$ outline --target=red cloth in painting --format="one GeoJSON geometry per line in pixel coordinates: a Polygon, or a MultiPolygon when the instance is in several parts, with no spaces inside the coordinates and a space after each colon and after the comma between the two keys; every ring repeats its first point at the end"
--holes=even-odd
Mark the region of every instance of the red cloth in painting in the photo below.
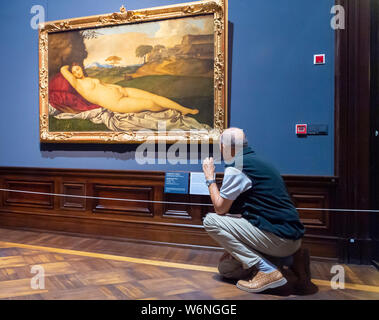
{"type": "Polygon", "coordinates": [[[92,104],[83,98],[70,84],[63,76],[60,72],[52,78],[49,83],[49,103],[56,109],[62,112],[74,113],[78,113],[98,108],[100,108],[100,106],[92,104]]]}

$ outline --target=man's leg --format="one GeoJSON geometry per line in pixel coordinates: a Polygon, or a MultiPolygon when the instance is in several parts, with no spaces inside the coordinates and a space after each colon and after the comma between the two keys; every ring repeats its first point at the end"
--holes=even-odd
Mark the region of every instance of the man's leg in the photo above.
{"type": "Polygon", "coordinates": [[[255,265],[261,258],[258,253],[246,245],[249,241],[250,236],[247,233],[243,228],[243,223],[242,218],[236,218],[228,216],[222,216],[210,213],[204,218],[203,224],[209,235],[217,242],[233,257],[242,264],[244,269],[248,269],[255,265]]]}
{"type": "Polygon", "coordinates": [[[281,238],[269,232],[264,231],[257,228],[243,218],[238,218],[210,213],[205,218],[203,223],[206,230],[211,237],[217,242],[238,261],[242,264],[244,269],[248,269],[257,264],[263,258],[262,254],[279,257],[285,257],[293,254],[302,245],[300,240],[295,241],[281,238]]]}
{"type": "MultiPolygon", "coordinates": [[[[284,257],[292,254],[300,247],[301,241],[295,241],[281,238],[269,232],[262,231],[251,224],[245,219],[228,216],[222,216],[215,214],[208,214],[204,220],[204,226],[209,235],[214,239],[242,265],[243,269],[247,270],[256,265],[258,269],[258,275],[249,281],[240,281],[236,284],[240,289],[251,292],[259,292],[268,288],[272,288],[280,286],[286,283],[286,280],[277,268],[262,257],[262,253],[273,256],[284,257]]],[[[226,270],[233,275],[241,271],[235,270],[226,270]]]]}

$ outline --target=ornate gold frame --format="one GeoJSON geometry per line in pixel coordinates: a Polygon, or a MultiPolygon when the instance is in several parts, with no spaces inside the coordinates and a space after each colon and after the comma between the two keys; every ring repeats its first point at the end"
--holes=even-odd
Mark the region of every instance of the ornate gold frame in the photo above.
{"type": "Polygon", "coordinates": [[[227,51],[228,27],[227,0],[215,0],[211,1],[199,1],[161,7],[128,11],[122,6],[119,12],[115,13],[48,22],[40,25],[39,34],[39,85],[40,107],[40,141],[45,143],[49,142],[78,143],[135,143],[165,141],[169,143],[180,141],[191,143],[197,143],[201,141],[213,141],[218,140],[221,133],[227,126],[227,51]],[[215,50],[214,69],[214,129],[210,131],[200,131],[195,134],[191,131],[179,134],[158,132],[153,135],[149,133],[145,134],[133,131],[123,132],[49,132],[48,100],[48,37],[50,33],[72,30],[109,26],[156,20],[193,16],[213,13],[214,17],[215,50]]]}

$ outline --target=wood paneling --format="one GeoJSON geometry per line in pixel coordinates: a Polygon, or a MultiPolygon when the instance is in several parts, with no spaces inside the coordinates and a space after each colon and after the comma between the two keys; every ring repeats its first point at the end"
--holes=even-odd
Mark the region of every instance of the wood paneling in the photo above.
{"type": "MultiPolygon", "coordinates": [[[[175,204],[164,204],[164,212],[163,217],[166,218],[191,219],[192,219],[190,212],[191,210],[191,206],[187,204],[179,204],[173,203],[175,204]]],[[[190,203],[190,198],[188,195],[176,194],[165,194],[165,201],[170,202],[190,203]]]]}
{"type": "MultiPolygon", "coordinates": [[[[371,143],[371,171],[370,176],[372,177],[371,184],[371,200],[372,208],[378,210],[379,208],[379,135],[377,135],[377,131],[379,131],[379,54],[379,1],[371,1],[371,67],[370,71],[371,75],[371,104],[372,108],[371,117],[372,124],[371,143]]],[[[373,259],[379,270],[379,214],[372,214],[370,218],[371,235],[373,243],[372,249],[373,259]]]]}
{"type": "Polygon", "coordinates": [[[61,208],[63,209],[74,210],[85,210],[86,203],[85,198],[80,198],[86,195],[86,185],[83,183],[69,183],[63,182],[62,185],[62,193],[65,195],[78,196],[76,197],[71,197],[69,196],[61,197],[61,208]]]}
{"type": "MultiPolygon", "coordinates": [[[[108,237],[115,237],[184,245],[217,247],[216,243],[207,235],[202,225],[202,220],[208,212],[214,212],[213,206],[203,204],[211,204],[210,196],[164,194],[164,172],[137,171],[87,170],[20,168],[1,167],[0,172],[0,181],[2,188],[34,191],[47,193],[52,192],[59,193],[66,196],[58,197],[41,195],[33,197],[20,193],[16,197],[8,198],[11,193],[0,192],[3,199],[13,199],[11,204],[3,200],[5,205],[0,208],[0,226],[18,227],[86,234],[108,237]],[[73,197],[87,195],[87,199],[73,197]],[[142,201],[124,201],[129,199],[142,201]],[[177,204],[171,202],[186,203],[177,204]]],[[[300,211],[300,216],[306,227],[306,235],[303,241],[304,245],[310,249],[313,256],[337,259],[340,241],[336,229],[338,214],[326,211],[300,211]]],[[[329,208],[334,206],[334,190],[337,183],[335,177],[283,176],[296,207],[309,208],[329,208]]],[[[218,185],[222,183],[222,174],[217,174],[218,185]]]]}
{"type": "Polygon", "coordinates": [[[335,189],[337,185],[337,179],[334,177],[313,177],[303,178],[287,176],[285,178],[288,190],[296,208],[298,209],[301,220],[307,230],[307,234],[312,234],[330,236],[335,234],[333,219],[339,215],[336,212],[332,213],[325,209],[335,208],[335,189]],[[313,208],[317,210],[308,210],[313,208]]]}
{"type": "Polygon", "coordinates": [[[345,208],[356,209],[356,212],[344,213],[339,214],[338,232],[340,236],[347,245],[342,246],[340,255],[343,260],[353,263],[370,263],[371,258],[370,215],[359,210],[370,209],[370,181],[372,177],[370,165],[370,66],[370,0],[336,0],[336,4],[343,6],[346,18],[345,29],[336,30],[335,35],[335,175],[339,177],[336,202],[338,208],[345,208]]]}
{"type": "MultiPolygon", "coordinates": [[[[50,193],[58,193],[68,196],[57,197],[46,195],[34,195],[34,197],[20,193],[10,199],[10,192],[0,192],[4,206],[0,208],[0,226],[7,226],[99,235],[151,241],[199,246],[218,246],[206,233],[202,225],[202,221],[208,212],[214,212],[213,207],[202,204],[211,204],[210,197],[204,196],[164,194],[164,172],[137,171],[87,170],[21,168],[10,168],[2,167],[0,171],[0,180],[4,188],[50,193]],[[86,200],[74,196],[89,196],[86,200]],[[180,202],[185,204],[165,203],[167,202],[180,202]],[[129,199],[142,201],[124,201],[129,199]]],[[[337,259],[340,241],[335,227],[338,222],[338,215],[327,211],[300,211],[300,216],[306,228],[306,235],[303,241],[305,246],[309,248],[314,256],[337,259]]],[[[335,177],[284,176],[290,194],[296,206],[303,208],[329,208],[334,206],[334,190],[337,183],[335,177]]],[[[217,174],[218,185],[222,183],[222,174],[217,174]]]]}
{"type": "Polygon", "coordinates": [[[288,191],[296,208],[298,208],[300,218],[306,229],[305,237],[303,239],[303,245],[308,248],[314,257],[320,257],[330,259],[339,259],[339,236],[337,227],[339,222],[340,213],[321,210],[316,209],[322,209],[335,208],[335,190],[338,184],[338,180],[336,177],[294,176],[284,176],[288,191]],[[312,208],[316,210],[307,210],[312,208]]]}
{"type": "Polygon", "coordinates": [[[328,211],[308,210],[313,208],[318,209],[326,209],[325,205],[327,202],[325,196],[321,195],[316,195],[296,194],[292,194],[295,206],[299,208],[305,208],[303,209],[298,209],[301,220],[306,227],[311,228],[324,229],[328,230],[330,226],[330,219],[328,211]]]}
{"type": "Polygon", "coordinates": [[[96,199],[93,200],[93,212],[96,213],[111,214],[132,215],[153,216],[153,203],[148,201],[153,201],[153,187],[127,186],[120,186],[100,184],[95,184],[93,187],[93,195],[96,199]],[[128,201],[132,199],[138,201],[128,201]],[[120,199],[118,200],[112,200],[114,199],[120,199]]]}
{"type": "Polygon", "coordinates": [[[10,192],[5,192],[3,198],[3,202],[4,206],[19,206],[30,207],[53,208],[53,196],[49,194],[54,192],[54,182],[43,182],[27,180],[9,180],[5,179],[4,184],[5,189],[20,191],[38,192],[39,194],[30,193],[10,192]]]}

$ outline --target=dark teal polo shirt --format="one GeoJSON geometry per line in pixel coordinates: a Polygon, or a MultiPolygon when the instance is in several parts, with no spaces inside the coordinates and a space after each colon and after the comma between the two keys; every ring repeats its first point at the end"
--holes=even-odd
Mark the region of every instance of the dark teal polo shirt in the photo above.
{"type": "Polygon", "coordinates": [[[252,224],[262,230],[271,232],[282,238],[296,240],[303,237],[305,229],[299,218],[299,215],[289,196],[284,182],[279,172],[273,166],[259,158],[253,150],[249,147],[245,147],[242,152],[235,156],[235,161],[231,164],[226,166],[233,166],[242,171],[252,182],[252,187],[238,196],[233,203],[230,209],[230,214],[240,214],[252,224]],[[243,164],[242,168],[235,165],[243,164]]]}

